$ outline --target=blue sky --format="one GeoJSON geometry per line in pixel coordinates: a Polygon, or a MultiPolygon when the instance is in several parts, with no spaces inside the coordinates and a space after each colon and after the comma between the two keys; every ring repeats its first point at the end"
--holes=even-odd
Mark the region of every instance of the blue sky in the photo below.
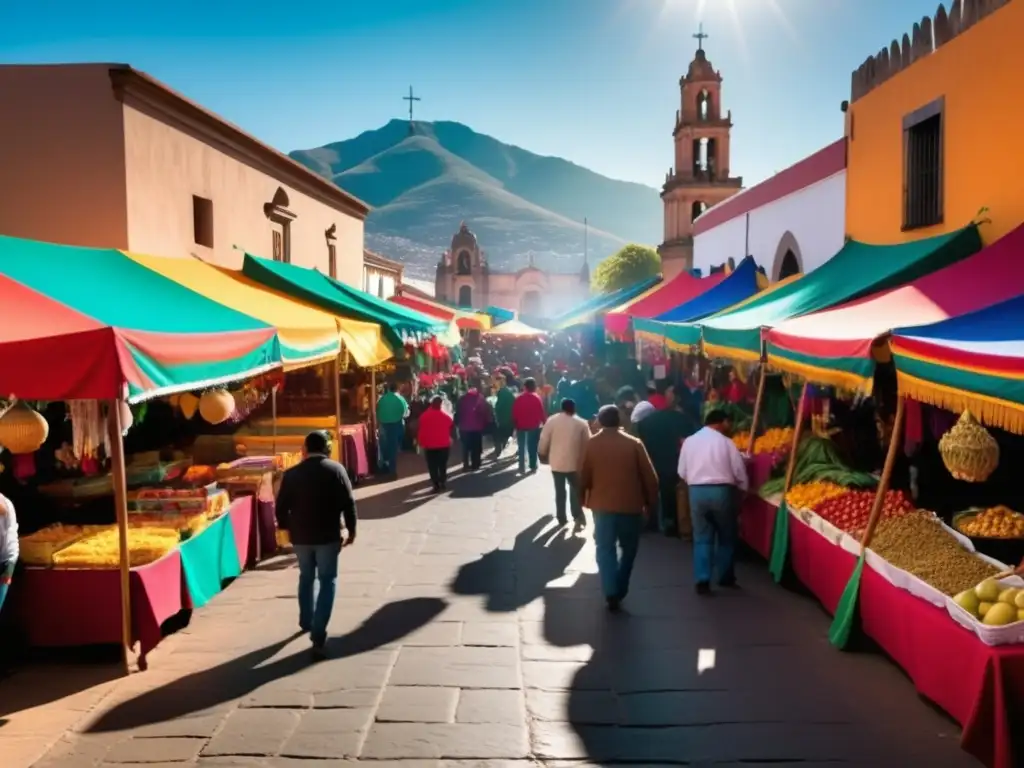
{"type": "Polygon", "coordinates": [[[92,61],[124,62],[146,71],[283,151],[310,147],[350,137],[406,113],[403,98],[411,84],[422,98],[416,116],[426,120],[454,120],[537,153],[560,156],[610,176],[659,186],[672,160],[671,128],[678,103],[678,79],[693,56],[698,16],[703,20],[709,59],[724,74],[723,101],[735,121],[731,168],[753,184],[841,136],[840,102],[848,96],[851,70],[937,7],[937,0],[333,0],[288,0],[280,4],[231,0],[110,0],[91,4],[75,0],[0,3],[0,63],[92,61]]]}

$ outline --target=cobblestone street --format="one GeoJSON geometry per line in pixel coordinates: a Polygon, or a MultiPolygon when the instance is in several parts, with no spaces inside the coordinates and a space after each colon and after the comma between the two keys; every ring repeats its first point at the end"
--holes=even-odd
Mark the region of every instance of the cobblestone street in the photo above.
{"type": "MultiPolygon", "coordinates": [[[[67,731],[36,765],[43,768],[128,765],[322,767],[372,761],[373,766],[504,765],[604,765],[618,763],[722,765],[762,762],[808,766],[841,763],[858,766],[975,765],[959,748],[959,728],[918,699],[909,680],[880,655],[838,653],[827,643],[828,618],[815,602],[773,585],[762,562],[740,565],[741,590],[700,599],[691,588],[689,547],[655,535],[642,541],[632,590],[621,614],[607,613],[597,584],[590,528],[579,538],[554,528],[551,478],[546,469],[522,479],[508,462],[471,476],[454,476],[447,495],[431,497],[424,477],[359,490],[362,525],[357,545],[344,551],[327,662],[311,663],[307,638],[298,637],[294,596],[297,574],[291,558],[278,558],[242,576],[151,656],[150,671],[102,684],[60,710],[67,731]]],[[[8,700],[1,711],[0,766],[18,768],[33,727],[55,703],[19,715],[8,700]]],[[[17,698],[59,672],[58,668],[22,671],[2,684],[0,698],[17,698]]]]}

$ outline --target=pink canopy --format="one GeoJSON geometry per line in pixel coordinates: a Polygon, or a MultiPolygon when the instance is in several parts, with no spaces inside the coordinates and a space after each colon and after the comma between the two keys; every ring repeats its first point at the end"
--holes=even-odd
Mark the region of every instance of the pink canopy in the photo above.
{"type": "Polygon", "coordinates": [[[605,315],[605,330],[608,337],[626,338],[630,334],[632,318],[652,319],[686,303],[722,282],[728,276],[724,271],[704,278],[696,278],[686,271],[662,284],[658,289],[625,306],[612,311],[605,315]]]}

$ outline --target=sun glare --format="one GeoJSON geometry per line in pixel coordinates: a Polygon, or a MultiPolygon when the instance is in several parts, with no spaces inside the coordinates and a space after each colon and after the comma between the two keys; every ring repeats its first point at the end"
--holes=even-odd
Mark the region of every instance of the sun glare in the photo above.
{"type": "MultiPolygon", "coordinates": [[[[720,20],[727,23],[742,55],[746,54],[746,33],[763,23],[766,15],[771,15],[793,43],[798,42],[796,30],[780,4],[780,0],[658,0],[658,24],[686,23],[685,17],[689,10],[690,22],[695,25],[702,22],[711,23],[720,20]]],[[[628,4],[632,7],[637,7],[636,0],[628,4]]]]}

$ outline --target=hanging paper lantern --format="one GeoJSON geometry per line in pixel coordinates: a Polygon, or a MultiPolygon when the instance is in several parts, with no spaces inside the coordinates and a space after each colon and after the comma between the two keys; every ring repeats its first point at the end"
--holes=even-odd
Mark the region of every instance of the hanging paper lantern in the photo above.
{"type": "Polygon", "coordinates": [[[235,411],[235,401],[231,394],[225,389],[214,389],[203,394],[199,401],[198,409],[201,416],[206,422],[215,425],[227,421],[235,411]]]}
{"type": "Polygon", "coordinates": [[[9,450],[13,454],[25,454],[32,453],[39,449],[48,437],[49,427],[44,417],[23,402],[19,401],[0,418],[0,445],[9,450]]]}
{"type": "Polygon", "coordinates": [[[199,405],[199,399],[193,393],[182,393],[179,398],[179,406],[182,413],[186,419],[191,419],[195,414],[199,405]]]}
{"type": "Polygon", "coordinates": [[[939,450],[946,468],[955,479],[970,482],[985,482],[999,464],[999,446],[995,439],[977,422],[969,411],[964,411],[955,426],[942,436],[939,442],[939,450]]]}

